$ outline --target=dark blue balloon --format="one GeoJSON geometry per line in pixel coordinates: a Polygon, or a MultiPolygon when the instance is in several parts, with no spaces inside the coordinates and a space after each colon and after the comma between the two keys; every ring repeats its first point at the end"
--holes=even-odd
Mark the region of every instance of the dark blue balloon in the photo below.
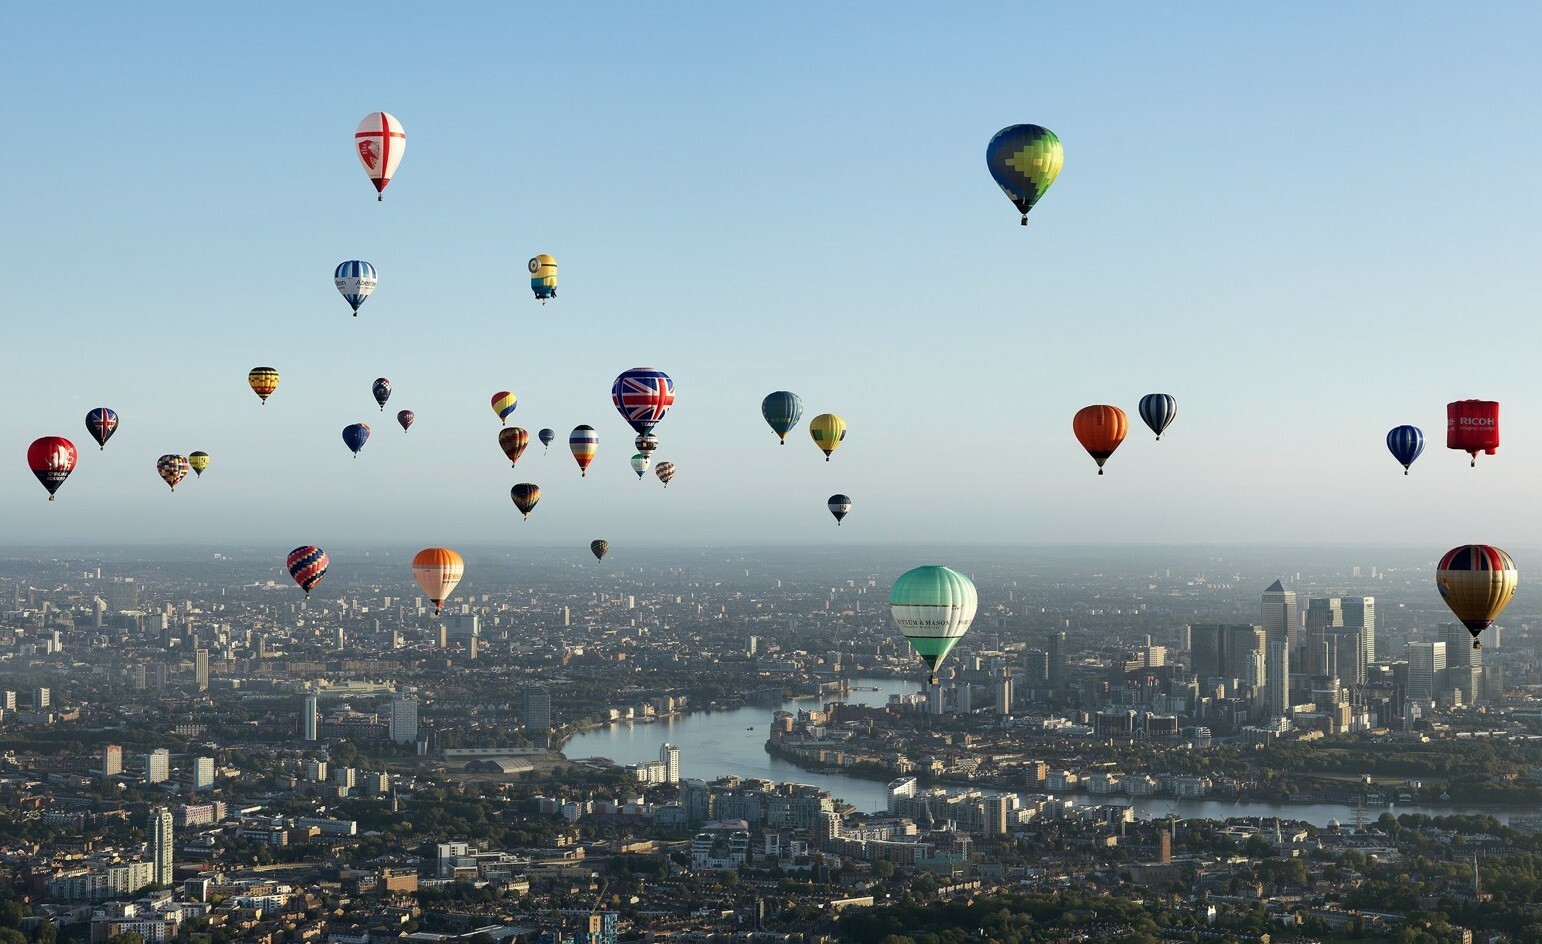
{"type": "Polygon", "coordinates": [[[1156,434],[1156,439],[1160,440],[1162,432],[1175,420],[1177,414],[1176,401],[1171,395],[1155,393],[1142,397],[1139,404],[1139,412],[1143,420],[1156,434]]]}
{"type": "Polygon", "coordinates": [[[346,426],[342,432],[342,439],[356,457],[367,441],[370,434],[370,429],[368,425],[361,423],[346,426]]]}
{"type": "Polygon", "coordinates": [[[1406,476],[1412,463],[1421,455],[1425,445],[1425,438],[1421,429],[1410,425],[1402,425],[1390,430],[1386,438],[1387,447],[1397,461],[1404,466],[1406,476]]]}

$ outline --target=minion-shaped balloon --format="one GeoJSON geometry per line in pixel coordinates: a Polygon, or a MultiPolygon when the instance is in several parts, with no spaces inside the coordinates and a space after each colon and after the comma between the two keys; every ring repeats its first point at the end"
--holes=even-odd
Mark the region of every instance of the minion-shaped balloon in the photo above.
{"type": "Polygon", "coordinates": [[[557,262],[551,255],[543,253],[529,259],[528,266],[531,277],[530,283],[535,297],[545,303],[547,299],[555,298],[557,285],[557,262]]]}

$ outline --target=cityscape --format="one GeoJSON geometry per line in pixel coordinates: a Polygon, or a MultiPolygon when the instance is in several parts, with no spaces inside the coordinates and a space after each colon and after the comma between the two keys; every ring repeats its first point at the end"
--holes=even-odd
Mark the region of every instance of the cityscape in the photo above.
{"type": "Polygon", "coordinates": [[[379,551],[305,598],[261,550],[50,552],[0,562],[4,830],[11,927],[23,935],[105,940],[527,940],[592,944],[620,940],[880,941],[986,901],[1060,913],[1040,934],[1260,939],[1289,934],[1529,941],[1529,894],[1517,884],[1542,831],[1537,605],[1523,595],[1477,651],[1428,584],[1429,561],[1393,550],[954,549],[949,556],[980,586],[981,617],[930,687],[889,622],[883,587],[904,553],[873,546],[854,550],[651,549],[642,555],[467,553],[472,576],[439,616],[401,576],[404,560],[379,551]]]}

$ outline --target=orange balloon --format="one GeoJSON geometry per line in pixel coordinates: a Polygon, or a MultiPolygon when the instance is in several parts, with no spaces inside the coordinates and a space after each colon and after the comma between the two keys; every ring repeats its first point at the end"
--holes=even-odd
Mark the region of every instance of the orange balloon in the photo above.
{"type": "Polygon", "coordinates": [[[1099,468],[1098,474],[1102,476],[1104,464],[1125,438],[1129,425],[1127,415],[1120,409],[1110,405],[1100,404],[1085,407],[1078,411],[1073,420],[1073,431],[1081,444],[1096,462],[1099,468]]]}
{"type": "Polygon", "coordinates": [[[453,550],[435,547],[418,551],[412,562],[413,576],[435,608],[436,616],[440,611],[443,603],[463,577],[464,563],[460,555],[453,550]]]}

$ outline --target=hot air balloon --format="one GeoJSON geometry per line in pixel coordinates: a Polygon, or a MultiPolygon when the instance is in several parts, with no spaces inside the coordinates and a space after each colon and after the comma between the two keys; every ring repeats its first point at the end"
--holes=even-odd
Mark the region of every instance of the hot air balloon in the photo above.
{"type": "Polygon", "coordinates": [[[387,378],[381,377],[375,380],[372,385],[372,393],[382,411],[391,394],[391,383],[387,378]]]}
{"type": "Polygon", "coordinates": [[[763,400],[761,408],[763,417],[767,423],[779,437],[781,444],[785,446],[785,437],[790,430],[794,428],[801,417],[803,409],[801,399],[794,393],[787,391],[776,391],[766,396],[763,400]]]}
{"type": "Polygon", "coordinates": [[[27,452],[27,461],[30,469],[49,494],[49,501],[55,501],[55,494],[75,468],[78,456],[77,449],[71,441],[63,437],[50,436],[40,438],[31,443],[27,452]]]}
{"type": "Polygon", "coordinates": [[[1475,467],[1476,456],[1480,450],[1487,455],[1493,455],[1499,446],[1499,402],[1473,399],[1448,403],[1448,408],[1447,448],[1468,452],[1471,458],[1470,466],[1475,467]]]}
{"type": "Polygon", "coordinates": [[[526,520],[540,498],[540,490],[538,486],[532,483],[521,483],[511,487],[511,498],[518,509],[526,520]]]}
{"type": "Polygon", "coordinates": [[[290,552],[286,561],[288,572],[307,597],[311,591],[326,575],[330,563],[328,555],[317,546],[300,546],[290,552]]]}
{"type": "Polygon", "coordinates": [[[397,415],[397,419],[404,432],[408,430],[415,420],[415,413],[410,410],[400,410],[397,415]]]}
{"type": "Polygon", "coordinates": [[[492,396],[491,400],[492,408],[503,423],[515,411],[517,404],[517,398],[514,393],[507,391],[500,391],[492,396]]]}
{"type": "Polygon", "coordinates": [[[663,372],[654,368],[633,368],[622,373],[613,381],[612,398],[616,409],[638,434],[649,434],[673,406],[676,394],[674,382],[663,372]]]}
{"type": "Polygon", "coordinates": [[[418,552],[412,561],[413,577],[435,608],[435,616],[439,614],[444,602],[462,578],[464,571],[464,561],[458,553],[446,548],[428,548],[418,552]]]}
{"type": "Polygon", "coordinates": [[[634,440],[634,446],[638,453],[642,455],[646,458],[650,458],[659,447],[659,438],[651,434],[639,434],[634,440]]]}
{"type": "Polygon", "coordinates": [[[556,439],[556,434],[554,430],[550,428],[543,428],[538,432],[538,437],[543,446],[543,454],[549,451],[549,445],[556,439]]]}
{"type": "Polygon", "coordinates": [[[201,473],[209,467],[211,461],[211,457],[208,453],[201,451],[195,451],[188,455],[188,463],[197,478],[201,478],[201,473]]]}
{"type": "Polygon", "coordinates": [[[85,419],[86,426],[89,432],[99,445],[99,450],[104,448],[106,443],[116,431],[119,422],[117,413],[108,407],[97,407],[88,412],[85,419]]]}
{"type": "Polygon", "coordinates": [[[838,526],[851,509],[852,502],[849,496],[842,494],[835,494],[828,499],[827,506],[830,512],[836,519],[838,526]]]}
{"type": "Polygon", "coordinates": [[[809,429],[812,439],[824,453],[827,463],[831,455],[844,439],[846,432],[846,425],[844,420],[836,414],[825,413],[814,417],[810,422],[809,429]]]}
{"type": "Polygon", "coordinates": [[[510,460],[512,466],[517,466],[518,460],[527,447],[529,440],[528,432],[521,427],[505,427],[498,433],[498,442],[503,452],[510,460]]]}
{"type": "Polygon", "coordinates": [[[160,457],[157,461],[156,468],[159,475],[168,485],[173,493],[176,486],[183,480],[190,470],[190,463],[187,457],[174,454],[167,454],[160,457]]]}
{"type": "Polygon", "coordinates": [[[531,275],[530,284],[536,298],[542,301],[543,306],[548,299],[555,298],[558,279],[556,260],[549,254],[541,253],[529,260],[528,268],[531,275]]]}
{"type": "Polygon", "coordinates": [[[1404,467],[1406,476],[1412,463],[1422,454],[1425,446],[1425,439],[1422,430],[1412,425],[1401,425],[1390,430],[1386,438],[1387,447],[1397,461],[1404,467]]]}
{"type": "Polygon", "coordinates": [[[586,476],[586,471],[596,454],[599,439],[593,427],[586,425],[580,425],[571,432],[569,440],[571,452],[581,471],[581,476],[586,476]]]}
{"type": "Polygon", "coordinates": [[[1128,430],[1128,418],[1121,409],[1108,405],[1092,405],[1079,410],[1073,420],[1073,430],[1078,440],[1097,463],[1099,476],[1103,474],[1103,465],[1124,439],[1128,430]]]}
{"type": "Polygon", "coordinates": [[[901,575],[893,585],[890,596],[891,614],[913,649],[929,667],[929,685],[937,685],[936,671],[938,666],[968,630],[975,616],[978,604],[977,589],[966,576],[948,567],[936,565],[917,567],[901,575]]]}
{"type": "Polygon", "coordinates": [[[269,396],[274,392],[279,384],[280,376],[278,371],[270,367],[257,367],[249,371],[248,379],[251,389],[257,394],[264,405],[269,396]]]}
{"type": "Polygon", "coordinates": [[[1148,427],[1156,434],[1156,439],[1159,441],[1163,432],[1175,420],[1177,412],[1175,398],[1167,394],[1149,394],[1142,397],[1139,403],[1139,414],[1148,427]]]}
{"type": "Polygon", "coordinates": [[[1060,173],[1063,163],[1063,148],[1057,136],[1046,128],[1032,124],[1021,124],[1007,127],[996,133],[988,144],[986,157],[988,169],[998,185],[1022,215],[1021,225],[1027,226],[1027,215],[1060,173]]]}
{"type": "Polygon", "coordinates": [[[650,462],[650,457],[637,452],[631,459],[629,464],[640,480],[644,477],[650,462]]]}
{"type": "Polygon", "coordinates": [[[355,144],[357,155],[367,174],[377,190],[377,200],[383,201],[383,191],[395,174],[405,149],[405,133],[400,123],[394,116],[384,112],[375,112],[366,116],[356,129],[355,144]]]}
{"type": "Polygon", "coordinates": [[[659,463],[654,471],[656,475],[666,488],[669,483],[675,475],[675,464],[672,462],[665,461],[659,463]]]}
{"type": "Polygon", "coordinates": [[[376,271],[370,263],[359,260],[351,260],[340,263],[335,269],[334,280],[337,289],[351,306],[355,318],[360,307],[376,287],[378,283],[376,271]]]}
{"type": "Polygon", "coordinates": [[[610,546],[608,541],[604,540],[595,540],[590,543],[590,549],[596,559],[602,561],[608,552],[610,546]]]}
{"type": "Polygon", "coordinates": [[[1444,602],[1468,629],[1474,639],[1473,648],[1480,649],[1479,634],[1503,612],[1517,589],[1518,572],[1512,558],[1501,549],[1487,545],[1463,545],[1448,551],[1437,565],[1437,584],[1444,602]]]}
{"type": "Polygon", "coordinates": [[[355,459],[364,446],[370,436],[370,427],[363,423],[356,423],[345,427],[342,432],[343,441],[353,453],[355,459]]]}

